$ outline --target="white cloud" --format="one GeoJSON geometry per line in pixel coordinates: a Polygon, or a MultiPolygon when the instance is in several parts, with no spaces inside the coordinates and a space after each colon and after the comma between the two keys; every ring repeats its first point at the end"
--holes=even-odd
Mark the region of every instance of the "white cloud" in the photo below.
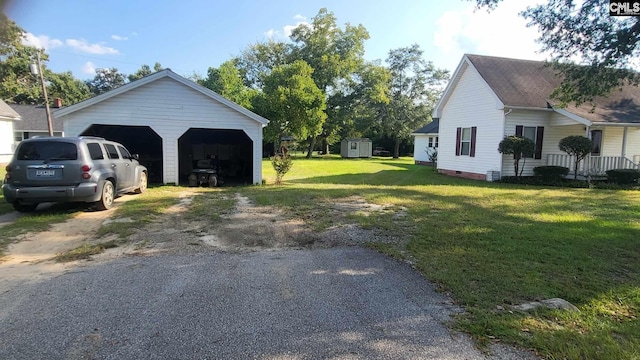
{"type": "Polygon", "coordinates": [[[82,67],[82,72],[86,74],[95,75],[95,66],[92,62],[88,61],[82,67]]]}
{"type": "Polygon", "coordinates": [[[436,30],[433,40],[433,45],[441,51],[440,57],[446,58],[446,63],[458,63],[464,53],[536,60],[542,60],[548,57],[538,51],[542,47],[535,41],[539,36],[536,27],[526,27],[527,20],[518,14],[528,6],[534,5],[540,0],[525,0],[516,2],[501,2],[498,8],[488,13],[485,9],[475,10],[475,5],[471,3],[465,11],[453,12],[446,12],[436,22],[436,30]]]}
{"type": "Polygon", "coordinates": [[[117,35],[113,35],[112,34],[111,39],[118,41],[124,41],[128,40],[128,37],[124,36],[117,35]]]}
{"type": "Polygon", "coordinates": [[[280,34],[279,33],[277,30],[273,29],[270,29],[264,33],[265,37],[269,38],[267,39],[272,39],[276,36],[280,34]]]}
{"type": "Polygon", "coordinates": [[[119,54],[119,51],[117,49],[105,46],[101,44],[91,44],[87,43],[85,39],[66,39],[66,45],[71,47],[79,51],[92,54],[119,54]]]}
{"type": "Polygon", "coordinates": [[[297,14],[292,19],[296,20],[295,24],[290,24],[283,26],[282,31],[273,29],[270,29],[263,34],[268,38],[271,39],[278,37],[284,37],[289,38],[293,30],[297,27],[301,25],[305,25],[310,26],[310,24],[305,16],[297,14]]]}
{"type": "Polygon", "coordinates": [[[36,36],[33,34],[27,32],[22,39],[22,43],[23,45],[35,47],[41,49],[43,48],[47,50],[63,46],[63,41],[56,39],[52,39],[45,35],[36,36]]]}

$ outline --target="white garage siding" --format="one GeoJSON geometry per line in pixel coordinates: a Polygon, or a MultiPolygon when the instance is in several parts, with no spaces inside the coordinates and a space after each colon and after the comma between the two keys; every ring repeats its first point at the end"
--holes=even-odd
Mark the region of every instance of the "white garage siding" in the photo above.
{"type": "Polygon", "coordinates": [[[458,71],[463,71],[458,81],[443,107],[440,117],[439,133],[438,170],[450,174],[467,173],[481,179],[489,171],[495,170],[500,171],[502,166],[502,158],[497,149],[499,143],[503,137],[504,131],[504,115],[501,104],[496,96],[475,69],[465,63],[458,71]],[[464,128],[477,126],[475,157],[464,155],[456,156],[456,132],[458,127],[464,128]]]}
{"type": "Polygon", "coordinates": [[[5,164],[11,161],[13,153],[14,134],[13,129],[13,120],[0,120],[0,164],[5,164]]]}
{"type": "Polygon", "coordinates": [[[94,124],[107,125],[150,126],[163,140],[163,182],[179,184],[178,153],[178,139],[190,128],[243,130],[253,142],[253,184],[259,184],[262,180],[261,158],[262,154],[262,124],[246,115],[170,77],[161,77],[153,81],[75,111],[61,115],[65,133],[71,136],[76,136],[94,124]]]}

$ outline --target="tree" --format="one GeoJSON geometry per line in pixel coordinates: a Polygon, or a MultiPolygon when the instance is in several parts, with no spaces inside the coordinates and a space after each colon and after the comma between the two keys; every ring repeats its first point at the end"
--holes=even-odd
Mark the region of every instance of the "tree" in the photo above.
{"type": "Polygon", "coordinates": [[[535,151],[535,143],[531,139],[518,136],[507,136],[499,143],[498,152],[505,155],[513,155],[514,171],[516,178],[521,177],[527,157],[532,157],[535,151]],[[522,164],[522,168],[520,168],[520,159],[525,159],[522,164]]]}
{"type": "MultiPolygon", "coordinates": [[[[628,69],[631,62],[636,60],[640,54],[638,43],[640,39],[640,17],[634,16],[613,17],[609,15],[610,0],[585,0],[581,2],[569,0],[550,0],[545,4],[540,4],[529,8],[521,14],[530,21],[528,25],[539,27],[542,51],[549,51],[555,60],[551,64],[561,72],[564,78],[561,84],[552,94],[553,98],[560,100],[562,104],[592,102],[599,96],[606,96],[614,89],[626,84],[639,85],[640,75],[636,72],[628,69]],[[572,64],[577,55],[580,59],[580,67],[572,64]]],[[[475,0],[479,7],[493,9],[503,0],[475,0]]]]}
{"type": "Polygon", "coordinates": [[[117,68],[103,68],[99,69],[96,69],[96,74],[93,80],[87,81],[85,82],[93,95],[99,95],[106,92],[114,89],[125,84],[126,78],[124,74],[119,72],[117,68]]]}
{"type": "Polygon", "coordinates": [[[232,59],[221,64],[219,68],[210,67],[207,72],[207,77],[198,82],[199,84],[208,88],[228,99],[246,108],[252,109],[251,98],[255,95],[255,91],[251,91],[248,87],[244,85],[242,78],[238,69],[235,65],[232,59]]]}
{"type": "Polygon", "coordinates": [[[289,63],[291,59],[292,44],[270,40],[264,43],[256,43],[251,45],[246,49],[242,51],[241,55],[233,59],[234,64],[239,71],[243,79],[245,85],[255,89],[261,88],[265,79],[275,67],[289,63]]]}
{"type": "Polygon", "coordinates": [[[61,98],[64,105],[72,105],[88,98],[92,95],[88,87],[84,82],[73,77],[72,72],[65,72],[61,73],[50,73],[47,77],[49,82],[47,91],[50,99],[53,98],[61,98]]]}
{"type": "Polygon", "coordinates": [[[134,73],[127,76],[128,80],[131,82],[152,74],[153,73],[160,71],[164,70],[163,69],[160,63],[156,62],[154,65],[153,71],[148,64],[144,64],[142,65],[140,69],[139,69],[134,73]]]}
{"type": "Polygon", "coordinates": [[[275,147],[279,146],[281,136],[289,135],[299,139],[305,139],[316,136],[320,133],[323,124],[326,119],[326,115],[324,111],[326,107],[324,95],[316,85],[311,77],[313,70],[307,63],[300,59],[291,64],[281,65],[272,70],[271,74],[264,79],[264,87],[262,93],[256,97],[255,106],[256,111],[271,120],[264,131],[265,140],[273,142],[275,147]]]}
{"type": "Polygon", "coordinates": [[[30,65],[35,62],[37,52],[39,51],[43,65],[42,68],[46,78],[50,72],[45,66],[49,56],[41,50],[22,45],[21,41],[25,31],[3,13],[0,16],[0,98],[10,103],[34,104],[42,102],[42,90],[38,77],[30,73],[30,65]]]}
{"type": "Polygon", "coordinates": [[[448,71],[435,68],[431,62],[425,61],[422,57],[423,52],[416,43],[412,46],[391,50],[387,59],[390,75],[390,104],[383,109],[380,125],[384,132],[394,139],[393,157],[398,159],[400,140],[409,137],[412,131],[428,122],[432,110],[440,94],[443,83],[448,79],[448,71]]]}
{"type": "Polygon", "coordinates": [[[578,168],[580,161],[584,159],[587,155],[591,153],[593,149],[593,142],[589,139],[585,137],[575,135],[577,136],[569,136],[564,138],[560,140],[559,145],[559,149],[564,152],[571,156],[575,156],[574,171],[574,179],[577,179],[578,168]]]}
{"type": "MultiPolygon", "coordinates": [[[[321,8],[310,24],[301,24],[292,31],[291,39],[294,44],[291,53],[291,58],[304,60],[314,69],[312,77],[317,87],[325,94],[328,113],[337,113],[335,107],[343,103],[339,98],[341,83],[345,82],[364,62],[364,41],[369,39],[369,33],[362,25],[354,26],[346,24],[343,29],[338,26],[336,17],[325,8],[321,8]]],[[[339,119],[331,116],[325,124],[319,136],[325,144],[324,152],[328,152],[328,145],[338,140],[337,134],[340,129],[339,119]]],[[[306,157],[310,157],[317,141],[317,136],[309,138],[309,146],[306,157]]]]}

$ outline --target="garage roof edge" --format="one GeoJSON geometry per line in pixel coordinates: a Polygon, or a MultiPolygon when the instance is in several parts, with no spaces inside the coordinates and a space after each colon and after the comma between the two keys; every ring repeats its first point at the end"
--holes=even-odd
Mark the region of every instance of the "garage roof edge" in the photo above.
{"type": "Polygon", "coordinates": [[[72,113],[91,106],[98,103],[129,91],[165,77],[168,77],[205,95],[231,108],[260,123],[264,127],[269,121],[257,114],[227,99],[213,91],[200,85],[177,74],[169,69],[165,69],[135,81],[131,82],[102,94],[73,105],[63,108],[55,112],[56,117],[63,117],[72,113]]]}

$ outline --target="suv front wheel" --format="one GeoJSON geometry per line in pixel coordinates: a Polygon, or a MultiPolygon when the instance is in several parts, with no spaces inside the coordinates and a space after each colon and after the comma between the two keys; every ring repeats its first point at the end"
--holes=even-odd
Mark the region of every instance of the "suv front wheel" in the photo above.
{"type": "Polygon", "coordinates": [[[113,183],[108,180],[104,182],[101,194],[101,198],[96,204],[97,210],[105,210],[109,209],[113,206],[114,196],[115,196],[114,187],[113,183]]]}

